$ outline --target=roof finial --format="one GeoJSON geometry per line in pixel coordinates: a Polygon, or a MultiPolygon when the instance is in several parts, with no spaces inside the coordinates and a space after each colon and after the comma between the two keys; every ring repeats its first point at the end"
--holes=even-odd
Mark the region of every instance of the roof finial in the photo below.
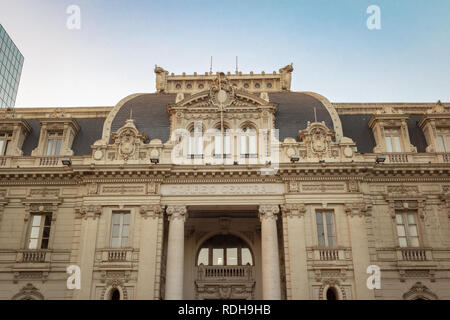
{"type": "Polygon", "coordinates": [[[317,122],[317,116],[316,111],[316,107],[314,107],[314,110],[315,122],[317,122]]]}
{"type": "Polygon", "coordinates": [[[130,115],[129,119],[132,119],[132,108],[130,108],[130,115]]]}
{"type": "Polygon", "coordinates": [[[213,58],[211,55],[210,66],[210,76],[212,73],[212,68],[213,58]]]}

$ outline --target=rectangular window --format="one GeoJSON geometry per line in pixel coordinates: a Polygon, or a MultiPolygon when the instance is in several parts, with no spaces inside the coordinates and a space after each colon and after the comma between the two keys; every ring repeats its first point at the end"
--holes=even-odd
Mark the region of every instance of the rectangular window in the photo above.
{"type": "Polygon", "coordinates": [[[402,152],[402,149],[400,135],[398,130],[396,129],[386,129],[385,131],[386,151],[387,152],[402,152]]]}
{"type": "Polygon", "coordinates": [[[400,247],[419,247],[419,240],[417,224],[416,219],[416,214],[413,212],[403,212],[399,213],[396,213],[396,224],[397,234],[399,241],[400,247]]]}
{"type": "Polygon", "coordinates": [[[327,247],[325,246],[331,247],[336,246],[335,224],[334,223],[334,215],[332,211],[316,211],[316,219],[318,239],[318,245],[322,247],[327,247]]]}
{"type": "Polygon", "coordinates": [[[9,154],[9,150],[12,138],[12,133],[0,133],[0,156],[8,155],[9,154]]]}
{"type": "Polygon", "coordinates": [[[35,214],[31,215],[31,224],[29,229],[27,249],[48,249],[50,233],[51,223],[52,214],[35,214]]]}
{"type": "Polygon", "coordinates": [[[111,248],[124,248],[129,246],[129,238],[130,222],[131,214],[127,212],[121,212],[119,213],[113,213],[112,217],[111,240],[111,248]]]}
{"type": "Polygon", "coordinates": [[[226,265],[234,265],[232,266],[238,265],[238,248],[226,248],[226,265]]]}
{"type": "Polygon", "coordinates": [[[48,135],[47,147],[46,154],[48,156],[56,156],[60,154],[61,147],[62,143],[62,132],[49,132],[48,135]]]}

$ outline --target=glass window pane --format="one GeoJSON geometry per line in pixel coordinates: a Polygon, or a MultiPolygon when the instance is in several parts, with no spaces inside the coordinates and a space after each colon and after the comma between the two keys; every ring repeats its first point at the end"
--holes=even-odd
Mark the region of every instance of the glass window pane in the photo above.
{"type": "Polygon", "coordinates": [[[33,218],[32,226],[40,226],[41,224],[41,215],[34,215],[33,218]]]}
{"type": "Polygon", "coordinates": [[[247,146],[247,136],[243,133],[241,133],[240,141],[241,145],[241,154],[246,154],[248,153],[247,146]]]}
{"type": "Polygon", "coordinates": [[[222,249],[213,249],[213,265],[223,265],[224,263],[224,250],[222,249]]]}
{"type": "Polygon", "coordinates": [[[392,145],[391,138],[390,136],[386,136],[386,151],[388,152],[392,152],[392,145]]]}
{"type": "Polygon", "coordinates": [[[407,247],[407,242],[405,237],[400,237],[399,239],[399,243],[400,247],[407,247]]]}
{"type": "Polygon", "coordinates": [[[400,137],[398,136],[394,136],[393,139],[394,148],[394,152],[402,152],[402,150],[400,142],[400,137]]]}
{"type": "Polygon", "coordinates": [[[37,249],[37,241],[39,240],[35,239],[29,239],[29,242],[28,249],[37,249]]]}
{"type": "Polygon", "coordinates": [[[51,139],[49,140],[48,141],[47,150],[46,155],[52,155],[53,145],[53,140],[51,139]]]}
{"type": "Polygon", "coordinates": [[[231,139],[229,135],[225,135],[224,138],[224,153],[227,154],[231,154],[231,139]]]}
{"type": "Polygon", "coordinates": [[[199,136],[197,139],[197,155],[199,155],[203,154],[203,137],[199,136]]]}
{"type": "Polygon", "coordinates": [[[55,155],[59,155],[60,154],[61,144],[62,144],[62,140],[58,139],[57,141],[56,139],[55,155]]]}
{"type": "Polygon", "coordinates": [[[241,253],[242,257],[242,265],[248,265],[246,264],[253,265],[252,256],[249,248],[242,248],[241,253]]]}
{"type": "Polygon", "coordinates": [[[439,148],[440,148],[439,151],[442,152],[446,152],[445,144],[444,141],[444,137],[441,135],[438,136],[439,148]]]}
{"type": "Polygon", "coordinates": [[[122,240],[121,247],[124,248],[128,246],[128,237],[123,237],[122,240]]]}
{"type": "Polygon", "coordinates": [[[229,265],[238,265],[238,249],[236,248],[227,248],[226,254],[227,258],[226,264],[229,265]]]}
{"type": "Polygon", "coordinates": [[[4,155],[3,144],[4,146],[4,140],[0,140],[0,155],[4,155]]]}
{"type": "Polygon", "coordinates": [[[208,260],[208,256],[209,252],[208,248],[202,248],[199,253],[198,258],[198,263],[196,264],[201,265],[199,264],[207,265],[209,264],[208,260]]]}
{"type": "Polygon", "coordinates": [[[215,155],[219,155],[222,154],[222,139],[221,135],[216,135],[214,138],[214,153],[215,155]]]}
{"type": "Polygon", "coordinates": [[[42,239],[41,249],[47,249],[48,247],[48,241],[50,240],[46,239],[42,239]]]}
{"type": "Polygon", "coordinates": [[[249,135],[249,154],[257,154],[257,138],[254,132],[250,137],[249,135]]]}
{"type": "Polygon", "coordinates": [[[129,225],[123,225],[122,228],[122,237],[128,237],[129,233],[129,225]]]}
{"type": "Polygon", "coordinates": [[[405,227],[402,225],[397,225],[397,230],[398,236],[402,237],[405,236],[406,236],[405,231],[405,227]]]}
{"type": "Polygon", "coordinates": [[[415,215],[413,213],[409,213],[407,216],[408,220],[408,224],[415,224],[415,215]]]}
{"type": "Polygon", "coordinates": [[[127,213],[122,216],[124,216],[123,220],[123,224],[125,225],[129,225],[130,224],[131,214],[129,213],[127,213]]]}
{"type": "Polygon", "coordinates": [[[323,217],[321,212],[316,212],[317,233],[318,235],[318,245],[321,246],[325,246],[325,238],[323,222],[323,217]]]}
{"type": "Polygon", "coordinates": [[[120,225],[113,225],[112,232],[112,237],[118,237],[120,236],[119,232],[120,230],[120,225]]]}
{"type": "Polygon", "coordinates": [[[42,237],[45,238],[49,238],[50,232],[50,228],[48,227],[44,227],[43,232],[43,233],[42,237]]]}
{"type": "Polygon", "coordinates": [[[403,224],[402,217],[402,215],[400,214],[396,214],[396,223],[399,224],[403,224]]]}
{"type": "Polygon", "coordinates": [[[45,214],[45,219],[44,226],[45,226],[49,227],[51,224],[51,222],[52,214],[47,214],[46,216],[45,214]]]}
{"type": "Polygon", "coordinates": [[[408,232],[409,234],[407,235],[411,236],[415,236],[419,235],[417,233],[417,229],[415,225],[411,225],[409,226],[408,227],[408,232]]]}
{"type": "Polygon", "coordinates": [[[30,238],[36,238],[36,240],[39,236],[39,232],[40,228],[38,227],[32,227],[31,229],[30,238]]]}

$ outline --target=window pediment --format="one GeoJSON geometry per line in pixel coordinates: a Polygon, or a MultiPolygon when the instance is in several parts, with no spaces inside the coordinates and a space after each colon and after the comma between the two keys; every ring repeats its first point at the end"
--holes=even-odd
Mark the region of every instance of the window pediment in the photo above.
{"type": "Polygon", "coordinates": [[[12,111],[11,111],[0,114],[0,134],[4,134],[3,140],[8,140],[9,147],[6,149],[6,141],[0,142],[1,146],[0,151],[0,155],[13,156],[22,156],[23,154],[22,147],[27,135],[31,132],[31,128],[26,120],[17,115],[12,111]]]}

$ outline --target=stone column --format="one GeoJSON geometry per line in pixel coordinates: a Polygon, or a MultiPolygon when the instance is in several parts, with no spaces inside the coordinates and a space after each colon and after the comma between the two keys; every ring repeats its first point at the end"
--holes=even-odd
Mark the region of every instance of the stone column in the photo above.
{"type": "Polygon", "coordinates": [[[265,300],[281,300],[280,267],[276,221],[279,210],[279,206],[270,204],[271,205],[261,205],[259,208],[259,217],[261,221],[261,240],[262,262],[262,276],[263,298],[265,300]]]}
{"type": "Polygon", "coordinates": [[[304,217],[306,209],[304,204],[288,204],[282,206],[283,222],[285,233],[285,242],[286,240],[285,249],[286,279],[287,295],[288,299],[299,300],[306,300],[310,298],[309,293],[309,287],[307,265],[307,255],[305,233],[305,219],[304,217]]]}
{"type": "Polygon", "coordinates": [[[181,300],[183,297],[183,284],[184,262],[184,223],[187,216],[187,211],[185,206],[173,205],[169,205],[166,210],[166,212],[169,217],[169,225],[168,246],[167,257],[166,276],[165,299],[168,300],[181,300]]]}
{"type": "Polygon", "coordinates": [[[98,223],[102,210],[101,206],[88,205],[77,209],[77,212],[82,219],[80,240],[79,261],[79,265],[81,273],[81,284],[80,290],[75,290],[76,298],[80,300],[87,300],[92,299],[91,295],[94,261],[95,259],[96,243],[98,232],[98,223]]]}
{"type": "Polygon", "coordinates": [[[158,291],[156,280],[158,253],[160,256],[162,248],[157,248],[162,244],[158,242],[159,236],[158,232],[160,232],[159,227],[162,218],[160,205],[148,205],[140,207],[141,224],[140,239],[140,249],[138,270],[137,293],[137,299],[142,300],[144,299],[149,300],[159,298],[154,294],[158,291]]]}
{"type": "Polygon", "coordinates": [[[362,201],[357,203],[347,203],[345,206],[345,211],[349,218],[349,222],[351,242],[352,253],[354,272],[356,299],[361,300],[375,299],[374,290],[367,289],[367,280],[370,275],[366,273],[368,265],[371,265],[369,251],[367,232],[365,222],[366,204],[362,201]]]}

